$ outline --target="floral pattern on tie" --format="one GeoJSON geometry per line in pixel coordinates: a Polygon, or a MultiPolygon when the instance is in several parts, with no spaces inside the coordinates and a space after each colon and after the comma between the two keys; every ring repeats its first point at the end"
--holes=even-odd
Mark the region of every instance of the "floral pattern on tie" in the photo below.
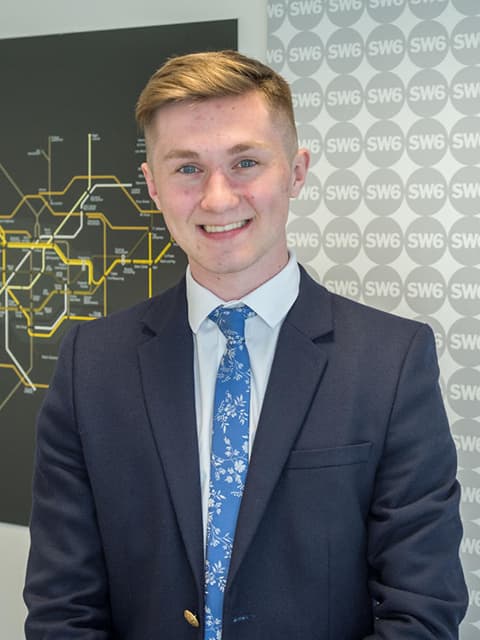
{"type": "Polygon", "coordinates": [[[207,529],[207,544],[205,576],[205,640],[221,640],[223,597],[226,586],[239,507],[243,493],[248,464],[250,392],[250,363],[244,335],[245,319],[256,315],[249,307],[244,305],[233,308],[218,307],[209,316],[218,326],[227,339],[227,344],[218,369],[215,390],[207,529]]]}

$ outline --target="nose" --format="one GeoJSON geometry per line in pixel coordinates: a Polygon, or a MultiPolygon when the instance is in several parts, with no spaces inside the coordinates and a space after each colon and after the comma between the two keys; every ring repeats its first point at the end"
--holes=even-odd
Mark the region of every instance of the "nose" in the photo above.
{"type": "Polygon", "coordinates": [[[221,171],[215,171],[205,180],[203,192],[201,200],[201,207],[207,211],[219,213],[233,208],[239,203],[239,197],[227,176],[221,171]]]}

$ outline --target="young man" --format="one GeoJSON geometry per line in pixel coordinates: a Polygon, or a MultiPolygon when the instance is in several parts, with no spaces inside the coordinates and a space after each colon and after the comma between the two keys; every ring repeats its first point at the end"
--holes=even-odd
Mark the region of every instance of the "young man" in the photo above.
{"type": "Polygon", "coordinates": [[[461,531],[455,454],[437,382],[438,371],[432,334],[426,326],[384,314],[331,294],[311,280],[288,253],[285,233],[289,200],[300,192],[308,167],[308,151],[298,148],[289,89],[284,80],[266,66],[232,51],[189,55],[171,60],[152,77],[139,99],[136,116],[146,135],[148,162],[142,166],[151,197],[163,213],[170,232],[189,257],[187,276],[174,288],[127,311],[75,328],[65,339],[52,385],[39,419],[32,525],[32,543],[25,594],[30,611],[26,626],[28,640],[128,640],[204,638],[208,640],[354,640],[454,640],[467,603],[458,550],[461,531]],[[241,328],[223,327],[229,317],[242,315],[241,328]]]}

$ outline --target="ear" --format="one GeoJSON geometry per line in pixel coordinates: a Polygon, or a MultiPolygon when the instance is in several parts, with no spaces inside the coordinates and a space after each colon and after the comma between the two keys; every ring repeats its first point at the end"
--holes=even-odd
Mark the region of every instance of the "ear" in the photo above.
{"type": "Polygon", "coordinates": [[[310,152],[305,148],[299,148],[295,156],[292,165],[292,178],[289,195],[292,198],[297,197],[305,182],[310,162],[310,152]]]}
{"type": "Polygon", "coordinates": [[[149,195],[159,210],[161,209],[158,193],[153,176],[153,175],[147,162],[141,163],[141,167],[147,186],[149,195]]]}

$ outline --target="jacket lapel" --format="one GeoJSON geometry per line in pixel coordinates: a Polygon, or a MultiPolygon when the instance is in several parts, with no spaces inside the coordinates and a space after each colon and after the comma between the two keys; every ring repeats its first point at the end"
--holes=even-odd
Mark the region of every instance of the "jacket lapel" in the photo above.
{"type": "Polygon", "coordinates": [[[179,285],[154,301],[143,319],[146,332],[152,336],[139,347],[139,360],[146,405],[159,455],[169,488],[183,539],[199,592],[203,591],[203,542],[199,464],[194,393],[193,358],[193,339],[188,323],[184,280],[179,285]]]}
{"type": "Polygon", "coordinates": [[[307,414],[312,398],[318,387],[328,359],[321,345],[315,343],[315,339],[332,331],[333,326],[330,294],[311,280],[302,270],[302,275],[299,296],[286,318],[281,330],[252,452],[246,484],[240,510],[228,581],[231,584],[249,546],[286,461],[307,414]]]}

